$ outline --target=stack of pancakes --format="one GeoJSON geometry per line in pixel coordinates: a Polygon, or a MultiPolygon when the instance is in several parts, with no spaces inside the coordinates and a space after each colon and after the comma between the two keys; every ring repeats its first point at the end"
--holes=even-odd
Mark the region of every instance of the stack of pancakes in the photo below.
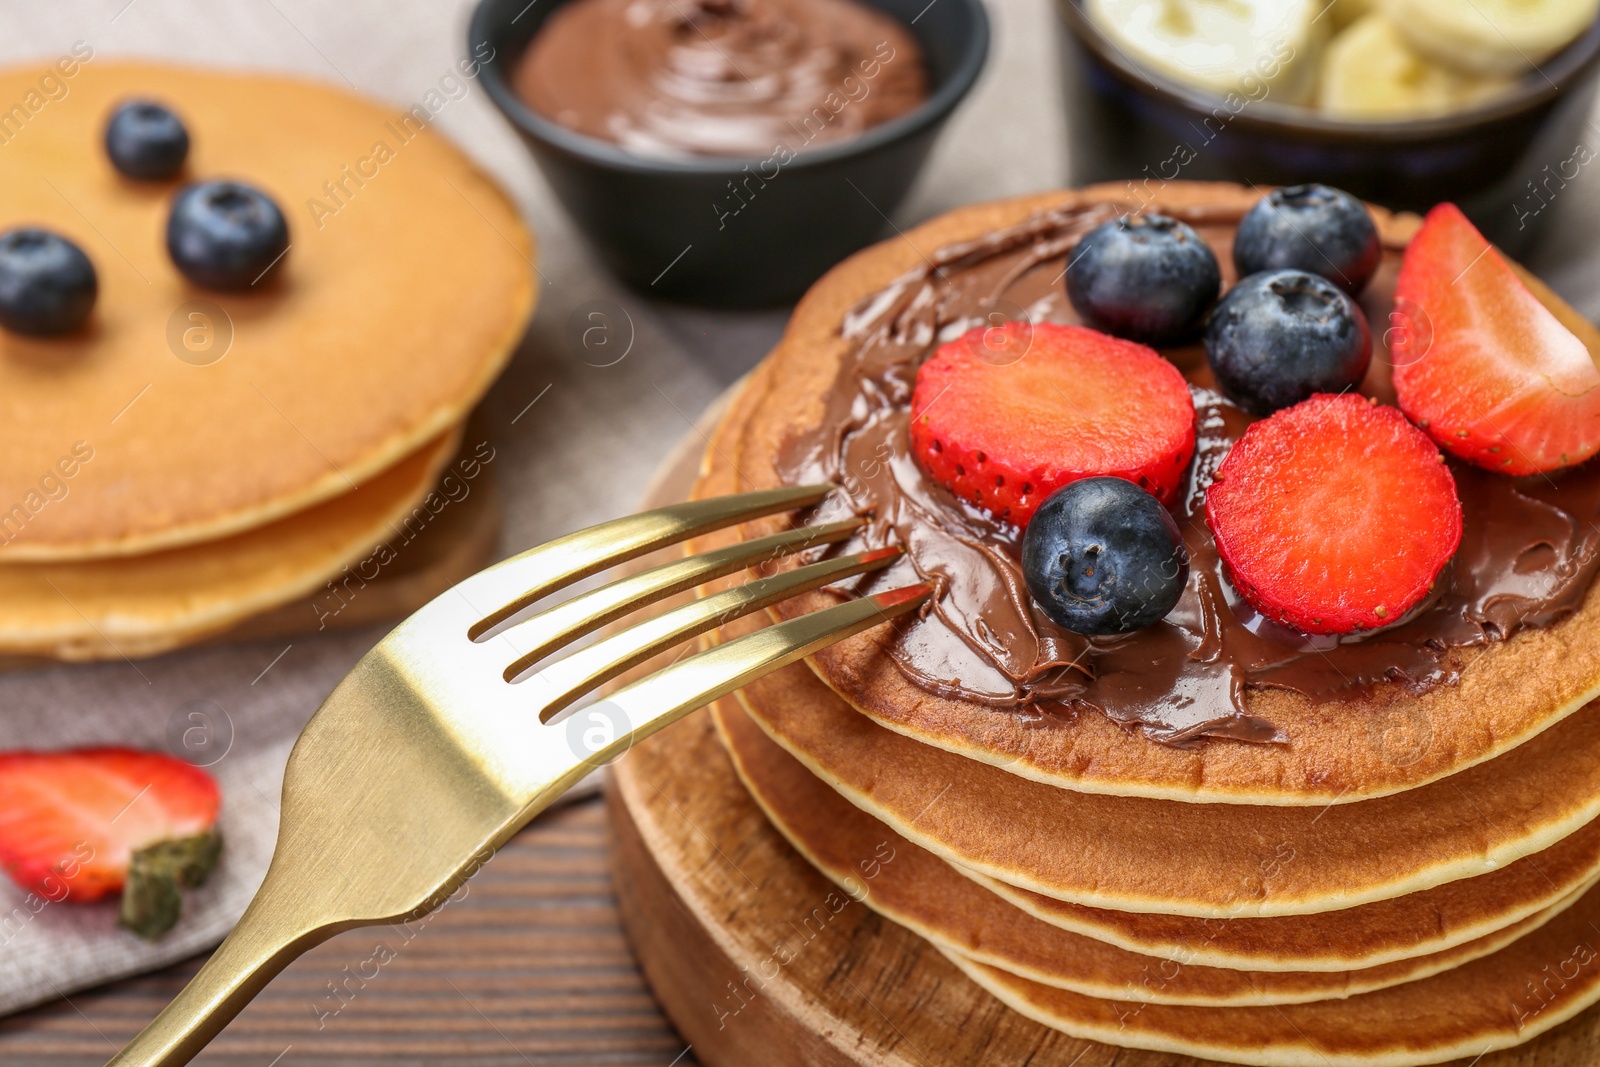
{"type": "MultiPolygon", "coordinates": [[[[1459,681],[1430,688],[1384,683],[1318,702],[1287,691],[1247,691],[1246,706],[1280,731],[1274,744],[1208,737],[1164,744],[1093,709],[1055,715],[989,707],[914,685],[889,656],[890,629],[870,631],[752,685],[713,708],[720,738],[754,800],[808,862],[869,907],[926,939],[974,981],[1021,1014],[1083,1039],[1252,1064],[1413,1064],[1476,1056],[1531,1039],[1600,998],[1600,716],[1587,702],[1600,693],[1600,599],[1591,593],[1574,615],[1461,653],[1459,681]],[[887,853],[867,893],[858,892],[862,864],[887,853]]],[[[840,339],[843,319],[952,244],[978,238],[1066,204],[1125,200],[1128,188],[1100,188],[963,209],[847,261],[819,283],[798,310],[783,343],[738,394],[705,454],[696,496],[779,485],[784,447],[812,427],[851,347],[840,339]]],[[[1400,254],[1417,220],[1377,213],[1387,258],[1364,303],[1381,336],[1400,254]]],[[[1256,194],[1234,187],[1170,184],[1150,207],[1248,206],[1256,194]]],[[[784,607],[788,616],[837,601],[823,591],[784,607]]],[[[1071,321],[1065,299],[1032,304],[1041,317],[1071,321]]],[[[1230,226],[1203,231],[1227,265],[1230,226]]],[[[722,628],[731,637],[767,622],[747,619],[722,628]]]]}
{"type": "Polygon", "coordinates": [[[315,592],[327,603],[306,611],[305,628],[313,629],[359,595],[452,501],[433,492],[447,466],[466,484],[494,454],[486,443],[462,441],[462,422],[510,356],[533,306],[533,242],[501,190],[430,126],[430,111],[378,104],[322,84],[112,61],[80,53],[51,66],[0,72],[0,111],[18,101],[0,129],[0,229],[37,224],[61,233],[85,250],[99,273],[99,297],[87,329],[64,339],[0,338],[0,653],[81,659],[153,653],[227,628],[250,616],[315,592]],[[163,235],[175,182],[135,182],[116,174],[105,154],[101,132],[113,107],[130,97],[160,100],[184,118],[193,143],[183,180],[233,177],[270,194],[288,218],[292,244],[280,269],[246,292],[210,292],[187,283],[168,258],[163,235]]]}

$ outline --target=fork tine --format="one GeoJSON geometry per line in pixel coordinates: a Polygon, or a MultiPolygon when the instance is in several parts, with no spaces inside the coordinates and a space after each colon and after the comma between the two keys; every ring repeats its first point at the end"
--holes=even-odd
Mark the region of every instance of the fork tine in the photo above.
{"type": "Polygon", "coordinates": [[[821,500],[834,487],[825,484],[764,490],[669,506],[610,521],[565,535],[500,563],[460,583],[456,588],[472,605],[496,605],[471,627],[467,635],[474,640],[542,597],[607,568],[659,548],[744,521],[813,504],[821,500]]]}
{"type": "Polygon", "coordinates": [[[735,638],[676,662],[622,688],[603,701],[577,712],[578,717],[596,711],[606,739],[590,756],[594,762],[609,762],[637,743],[693,711],[769,673],[800,660],[825,647],[919,608],[933,593],[932,587],[924,583],[853,599],[735,638]]]}
{"type": "Polygon", "coordinates": [[[643,606],[751,566],[802,552],[810,547],[838,543],[865,524],[865,518],[851,518],[837,522],[799,527],[666,563],[571,598],[510,627],[500,636],[524,652],[506,671],[506,678],[514,677],[560,647],[643,606]]]}
{"type": "Polygon", "coordinates": [[[649,619],[577,651],[530,677],[525,684],[542,686],[538,696],[541,718],[545,721],[583,695],[661,651],[722,624],[804,592],[850,576],[886,567],[901,555],[901,550],[893,546],[823,561],[756,580],[695,601],[649,619]]]}
{"type": "Polygon", "coordinates": [[[524,653],[505,672],[512,679],[559,648],[641,607],[765,561],[777,560],[818,545],[836,544],[867,524],[866,518],[845,518],[842,522],[803,526],[665,563],[561,602],[503,631],[500,636],[524,653]]]}

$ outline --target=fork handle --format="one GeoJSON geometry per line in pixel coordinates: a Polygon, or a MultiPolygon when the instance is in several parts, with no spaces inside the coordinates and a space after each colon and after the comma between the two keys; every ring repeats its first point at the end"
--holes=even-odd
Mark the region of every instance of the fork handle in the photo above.
{"type": "Polygon", "coordinates": [[[282,910],[262,903],[273,899],[270,871],[267,883],[230,934],[175,999],[109,1063],[107,1067],[178,1067],[189,1062],[217,1035],[265,985],[298,956],[343,929],[339,925],[287,927],[281,920],[282,910]]]}

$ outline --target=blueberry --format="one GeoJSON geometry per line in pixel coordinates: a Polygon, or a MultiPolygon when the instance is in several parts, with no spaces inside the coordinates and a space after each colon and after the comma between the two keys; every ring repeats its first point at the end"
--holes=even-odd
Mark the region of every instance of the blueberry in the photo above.
{"type": "Polygon", "coordinates": [[[119,172],[128,177],[141,180],[163,180],[175,176],[183,167],[190,145],[187,130],[177,115],[161,104],[146,100],[131,100],[123,103],[114,111],[105,131],[105,148],[113,164],[119,172]]]}
{"type": "Polygon", "coordinates": [[[1317,393],[1339,393],[1355,387],[1365,376],[1371,357],[1370,329],[1362,311],[1339,287],[1323,277],[1298,270],[1280,270],[1251,275],[1232,287],[1212,313],[1205,337],[1206,356],[1219,386],[1232,401],[1253,414],[1265,415],[1300,402],[1317,393]]]}
{"type": "Polygon", "coordinates": [[[51,336],[73,332],[87,320],[98,292],[97,276],[92,263],[79,247],[67,239],[43,229],[23,228],[0,234],[0,326],[22,335],[51,336]]]}
{"type": "Polygon", "coordinates": [[[1374,273],[1382,256],[1378,232],[1365,206],[1350,194],[1324,185],[1310,184],[1275,189],[1250,209],[1238,227],[1233,248],[1234,263],[1240,277],[1268,270],[1296,269],[1324,276],[1352,295],[1360,294],[1374,273]]]}
{"type": "Polygon", "coordinates": [[[1214,252],[1190,226],[1164,215],[1125,216],[1098,226],[1085,236],[1070,256],[1066,282],[1068,298],[1086,324],[1111,334],[1149,344],[1171,343],[1191,338],[1221,288],[1221,274],[1214,252]]]}
{"type": "Polygon", "coordinates": [[[1123,478],[1100,476],[1073,481],[1044,500],[1028,525],[1022,547],[1023,574],[1033,598],[1051,619],[1072,632],[1095,635],[1128,634],[1159,622],[1175,607],[1186,585],[1189,569],[1188,554],[1175,522],[1157,499],[1123,478]]]}
{"type": "Polygon", "coordinates": [[[278,206],[263,192],[236,181],[215,180],[195,183],[182,188],[174,199],[166,230],[168,252],[181,273],[193,283],[216,290],[248,289],[278,262],[290,245],[287,224],[278,206]]]}

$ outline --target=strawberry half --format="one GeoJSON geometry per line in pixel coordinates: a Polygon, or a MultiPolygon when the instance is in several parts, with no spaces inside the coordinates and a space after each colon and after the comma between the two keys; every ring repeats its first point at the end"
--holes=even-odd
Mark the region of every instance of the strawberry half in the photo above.
{"type": "Polygon", "coordinates": [[[1206,494],[1207,519],[1233,586],[1265,617],[1306,634],[1342,634],[1394,623],[1426,596],[1459,544],[1463,515],[1453,478],[1436,446],[1398,410],[1353,394],[1320,394],[1251,425],[1223,460],[1206,494]]]}
{"type": "Polygon", "coordinates": [[[1071,481],[1108,474],[1135,482],[1168,505],[1174,500],[1194,450],[1196,414],[1183,374],[1151,348],[1079,326],[1012,322],[1000,327],[977,328],[942,346],[919,369],[912,398],[910,435],[914,452],[928,474],[959,497],[1023,528],[1046,497],[1071,481]]]}
{"type": "Polygon", "coordinates": [[[0,753],[0,868],[22,887],[49,901],[89,903],[122,892],[121,924],[148,938],[160,935],[176,922],[180,905],[179,887],[200,885],[213,868],[222,844],[215,828],[221,798],[216,784],[205,772],[169,756],[118,748],[97,748],[72,751],[0,753]]]}
{"type": "Polygon", "coordinates": [[[1393,381],[1401,409],[1447,451],[1478,466],[1513,475],[1526,475],[1580,463],[1600,451],[1600,372],[1594,360],[1600,349],[1600,334],[1542,284],[1520,271],[1492,247],[1452,203],[1434,207],[1405,253],[1395,292],[1400,328],[1392,332],[1393,381]]]}

